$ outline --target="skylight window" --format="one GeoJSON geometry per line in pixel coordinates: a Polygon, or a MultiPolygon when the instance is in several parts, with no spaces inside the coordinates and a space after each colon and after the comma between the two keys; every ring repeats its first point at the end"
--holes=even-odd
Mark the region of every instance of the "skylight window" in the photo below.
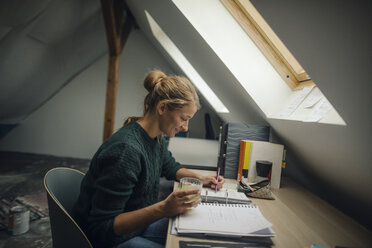
{"type": "Polygon", "coordinates": [[[151,30],[154,36],[165,50],[170,56],[180,67],[189,78],[204,97],[218,113],[229,113],[229,111],[224,105],[220,99],[219,99],[208,85],[190,63],[182,53],[167,35],[149,13],[145,10],[146,17],[150,25],[151,30]]]}
{"type": "Polygon", "coordinates": [[[292,54],[262,17],[249,0],[221,0],[221,2],[231,14],[237,22],[268,60],[287,84],[293,89],[295,89],[299,86],[303,87],[304,82],[307,86],[310,83],[315,84],[311,81],[310,77],[292,54]]]}
{"type": "MultiPolygon", "coordinates": [[[[255,10],[248,0],[200,0],[172,0],[177,7],[219,58],[226,66],[258,106],[269,119],[282,119],[309,122],[316,122],[345,125],[343,120],[288,50],[275,51],[271,42],[264,37],[263,31],[272,31],[268,24],[261,31],[256,27],[258,18],[258,12],[253,12],[257,15],[251,20],[247,19],[237,3],[249,6],[251,10],[255,10]],[[243,24],[237,21],[237,17],[231,14],[231,8],[226,8],[225,3],[233,4],[235,10],[239,8],[238,17],[245,20],[243,24]],[[282,60],[283,54],[290,55],[287,61],[282,60]]],[[[284,44],[280,43],[282,49],[284,44]]]]}

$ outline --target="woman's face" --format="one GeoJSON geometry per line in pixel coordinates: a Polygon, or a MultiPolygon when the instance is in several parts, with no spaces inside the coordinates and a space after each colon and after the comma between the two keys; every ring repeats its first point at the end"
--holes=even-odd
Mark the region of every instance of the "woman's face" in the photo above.
{"type": "Polygon", "coordinates": [[[170,110],[168,108],[165,104],[163,107],[163,111],[160,111],[159,126],[160,130],[165,134],[170,137],[174,137],[178,132],[182,131],[187,132],[188,128],[189,121],[197,111],[197,107],[193,104],[189,104],[180,109],[170,110]]]}

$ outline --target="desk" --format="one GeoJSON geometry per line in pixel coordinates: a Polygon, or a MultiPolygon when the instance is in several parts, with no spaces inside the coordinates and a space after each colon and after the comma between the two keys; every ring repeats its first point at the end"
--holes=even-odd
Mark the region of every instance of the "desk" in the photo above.
{"type": "MultiPolygon", "coordinates": [[[[252,202],[258,206],[263,214],[273,225],[273,229],[278,236],[272,238],[275,247],[286,248],[299,247],[297,248],[310,247],[313,243],[325,247],[333,247],[337,246],[348,247],[372,247],[372,232],[368,230],[329,204],[289,179],[282,178],[280,189],[273,191],[276,200],[267,200],[251,198],[252,202]]],[[[179,248],[179,240],[202,241],[202,240],[171,235],[169,226],[167,239],[166,248],[179,248]]],[[[214,172],[194,171],[200,174],[209,174],[214,172]]]]}

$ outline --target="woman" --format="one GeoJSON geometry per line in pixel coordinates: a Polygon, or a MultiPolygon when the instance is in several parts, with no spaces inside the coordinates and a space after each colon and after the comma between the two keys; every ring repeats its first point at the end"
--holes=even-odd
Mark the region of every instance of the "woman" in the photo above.
{"type": "Polygon", "coordinates": [[[144,102],[144,116],[139,118],[128,118],[123,127],[103,143],[92,159],[90,167],[82,182],[80,196],[73,210],[73,215],[95,247],[110,247],[115,246],[119,248],[134,247],[164,247],[169,217],[184,213],[194,206],[200,203],[200,199],[192,203],[186,203],[201,192],[194,189],[183,191],[173,192],[163,201],[157,202],[159,190],[159,180],[162,175],[171,180],[179,180],[184,177],[194,177],[202,180],[204,186],[221,188],[224,181],[223,177],[219,177],[218,183],[215,177],[204,177],[181,167],[175,160],[169,152],[162,136],[174,137],[176,133],[188,130],[188,123],[200,106],[198,97],[194,87],[186,78],[177,76],[166,76],[162,71],[151,71],[144,80],[144,86],[148,92],[144,102]]]}

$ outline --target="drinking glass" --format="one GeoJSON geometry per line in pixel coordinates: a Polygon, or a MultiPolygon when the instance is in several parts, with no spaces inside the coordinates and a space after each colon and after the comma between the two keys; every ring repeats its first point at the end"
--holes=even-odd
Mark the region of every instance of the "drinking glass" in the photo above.
{"type": "MultiPolygon", "coordinates": [[[[185,177],[181,179],[178,186],[178,190],[196,189],[199,189],[201,193],[203,183],[202,182],[202,181],[196,178],[186,177],[185,177]]],[[[187,202],[185,203],[191,203],[199,199],[200,197],[200,195],[199,195],[187,202]]]]}

